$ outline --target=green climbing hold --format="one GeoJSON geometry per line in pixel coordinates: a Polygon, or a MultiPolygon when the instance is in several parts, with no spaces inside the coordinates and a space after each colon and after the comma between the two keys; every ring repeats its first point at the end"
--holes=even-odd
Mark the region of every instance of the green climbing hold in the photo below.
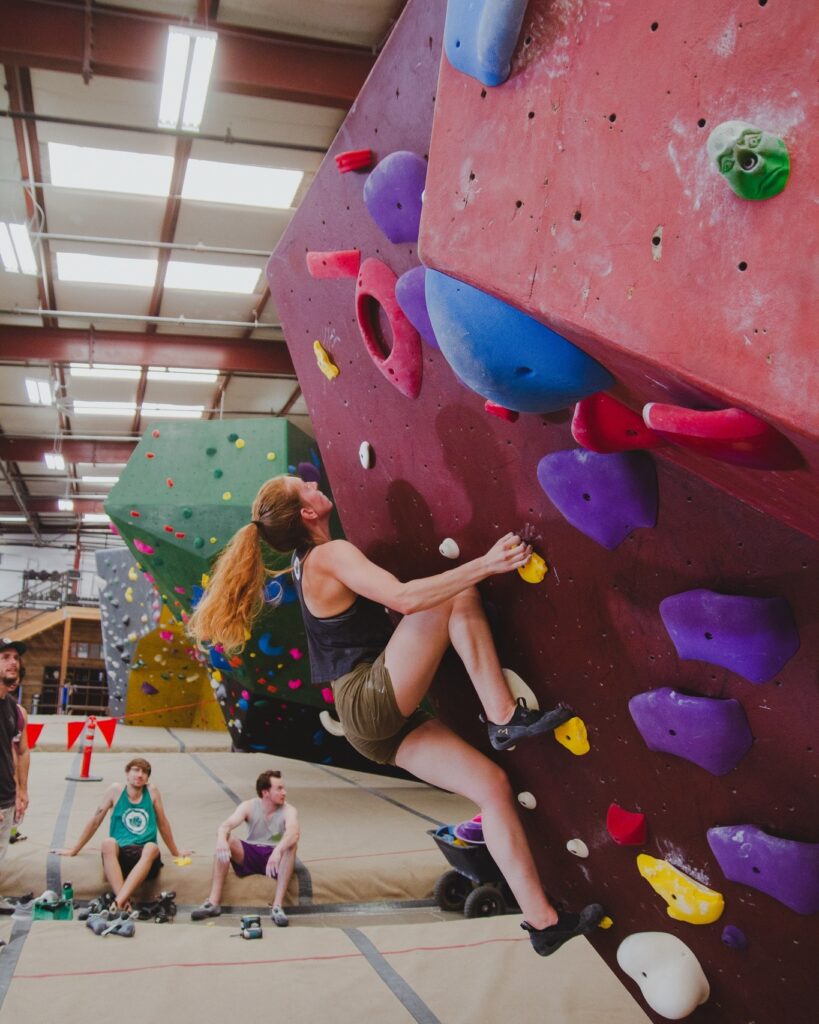
{"type": "Polygon", "coordinates": [[[194,547],[198,549],[204,547],[204,538],[197,536],[194,540],[194,547]]]}
{"type": "Polygon", "coordinates": [[[228,440],[232,443],[236,441],[239,437],[238,433],[233,432],[235,433],[230,433],[228,436],[228,440]]]}
{"type": "Polygon", "coordinates": [[[221,469],[217,469],[213,471],[213,476],[217,479],[221,478],[223,476],[223,472],[221,469]]]}
{"type": "Polygon", "coordinates": [[[190,508],[186,507],[182,509],[182,516],[187,519],[191,518],[193,513],[190,508]]]}
{"type": "Polygon", "coordinates": [[[206,453],[208,456],[212,456],[216,454],[217,450],[215,447],[209,447],[206,449],[206,453]]]}
{"type": "Polygon", "coordinates": [[[790,169],[789,153],[783,140],[744,121],[734,120],[719,124],[711,133],[707,142],[708,155],[736,195],[749,200],[763,200],[778,195],[786,186],[790,169]]]}

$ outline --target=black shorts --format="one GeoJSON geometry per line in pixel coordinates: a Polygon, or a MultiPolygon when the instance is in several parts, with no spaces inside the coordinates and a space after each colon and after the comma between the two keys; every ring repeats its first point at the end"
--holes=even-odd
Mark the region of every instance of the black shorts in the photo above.
{"type": "MultiPolygon", "coordinates": [[[[118,859],[124,877],[126,877],[136,865],[142,855],[143,847],[140,845],[130,845],[119,848],[118,859]]],[[[163,865],[159,855],[153,862],[145,880],[151,880],[156,878],[163,865]]]]}

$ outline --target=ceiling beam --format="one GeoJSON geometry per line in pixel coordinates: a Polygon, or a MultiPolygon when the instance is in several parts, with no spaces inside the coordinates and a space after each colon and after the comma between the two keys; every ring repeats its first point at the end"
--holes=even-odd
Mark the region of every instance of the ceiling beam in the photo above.
{"type": "MultiPolygon", "coordinates": [[[[28,497],[26,504],[29,513],[58,513],[63,516],[68,517],[77,513],[104,513],[104,500],[85,499],[72,496],[74,504],[73,512],[59,512],[57,497],[40,497],[28,497]]],[[[21,511],[12,497],[0,497],[0,514],[16,514],[21,511]]],[[[4,529],[15,524],[0,524],[4,529]]]]}
{"type": "Polygon", "coordinates": [[[133,332],[104,332],[83,330],[0,325],[0,361],[27,363],[40,362],[68,362],[166,366],[170,368],[198,367],[202,369],[221,370],[226,367],[237,373],[251,373],[269,376],[292,377],[296,375],[287,347],[283,342],[182,335],[151,335],[133,332]]]}
{"type": "MultiPolygon", "coordinates": [[[[126,463],[136,447],[137,440],[122,440],[98,441],[64,438],[60,441],[59,450],[67,463],[87,463],[91,464],[126,463]]],[[[0,461],[11,462],[41,462],[45,453],[55,452],[55,441],[52,437],[47,439],[20,437],[5,434],[0,437],[0,461]]]]}
{"type": "MultiPolygon", "coordinates": [[[[222,92],[347,109],[358,95],[375,60],[375,55],[363,48],[311,40],[304,40],[211,22],[207,27],[220,33],[210,87],[222,92]]],[[[4,0],[0,62],[13,66],[89,74],[85,59],[85,5],[4,0]]],[[[91,74],[161,83],[168,26],[182,21],[147,12],[94,5],[92,12],[91,74]]]]}

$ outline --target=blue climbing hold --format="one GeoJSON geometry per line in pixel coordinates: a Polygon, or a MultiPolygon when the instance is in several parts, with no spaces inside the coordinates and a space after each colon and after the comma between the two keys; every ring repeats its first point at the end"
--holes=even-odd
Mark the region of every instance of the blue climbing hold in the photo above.
{"type": "Polygon", "coordinates": [[[469,388],[496,404],[518,412],[546,413],[566,408],[587,395],[611,388],[616,381],[606,369],[576,346],[522,311],[476,288],[436,271],[428,270],[426,276],[426,299],[429,316],[440,350],[455,373],[469,388]]]}
{"type": "Polygon", "coordinates": [[[275,645],[271,633],[267,632],[260,636],[258,643],[259,649],[264,653],[270,656],[276,656],[281,655],[284,651],[283,646],[275,645]]]}
{"type": "Polygon", "coordinates": [[[211,647],[208,652],[210,661],[213,668],[223,671],[231,671],[231,665],[221,652],[214,647],[211,647]]]}
{"type": "Polygon", "coordinates": [[[447,58],[453,67],[488,86],[497,86],[507,80],[511,69],[511,62],[526,10],[527,0],[448,0],[444,36],[444,46],[447,58]]]}

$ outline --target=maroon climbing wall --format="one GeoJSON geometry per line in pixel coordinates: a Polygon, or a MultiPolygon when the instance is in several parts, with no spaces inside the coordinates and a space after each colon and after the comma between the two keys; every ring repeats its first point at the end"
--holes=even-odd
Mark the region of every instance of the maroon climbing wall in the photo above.
{"type": "MultiPolygon", "coordinates": [[[[423,381],[418,399],[405,398],[379,371],[363,345],[355,319],[355,279],[315,280],[306,272],[305,253],[354,248],[385,261],[398,275],[418,263],[416,244],[393,245],[375,226],[361,200],[366,171],[338,174],[334,154],[370,147],[376,161],[399,149],[428,154],[441,50],[444,4],[430,0],[411,1],[270,265],[269,277],[346,534],[375,559],[405,579],[449,568],[437,547],[445,537],[455,538],[465,559],[482,553],[502,531],[529,526],[552,571],[536,586],[510,575],[483,585],[503,663],[525,679],[543,703],[569,699],[587,725],[591,751],[576,757],[549,737],[499,757],[518,790],[535,794],[537,809],[521,812],[549,892],[573,906],[601,898],[616,923],[591,941],[640,1002],[640,992],[615,964],[617,945],[636,931],[670,931],[697,955],[711,983],[711,998],[692,1018],[707,1024],[809,1020],[815,986],[816,917],[800,916],[768,896],[725,879],[705,839],[708,827],[750,822],[789,839],[819,843],[816,807],[819,625],[816,613],[817,543],[731,496],[718,468],[656,454],[661,508],[656,529],[638,529],[614,551],[607,551],[569,525],[541,491],[534,472],[543,455],[575,446],[569,429],[571,411],[505,422],[484,413],[483,400],[458,382],[439,352],[423,346],[423,381]],[[698,586],[730,594],[785,597],[794,611],[801,648],[774,679],[760,686],[703,662],[680,662],[657,611],[662,598],[698,586]],[[648,751],[626,707],[633,695],[664,685],[707,697],[735,697],[745,709],[756,742],[737,768],[718,779],[688,761],[648,751]],[[636,872],[637,853],[665,859],[725,895],[726,909],[720,921],[703,927],[669,919],[664,902],[636,872]],[[648,838],[641,847],[618,846],[606,835],[606,811],[612,802],[647,814],[648,838]],[[729,949],[719,938],[725,924],[740,926],[751,943],[745,952],[729,949]],[[341,372],[331,381],[318,369],[313,341],[320,341],[341,372]],[[582,861],[565,849],[574,836],[586,841],[591,855],[582,861]],[[374,468],[362,468],[358,448],[366,440],[375,450],[374,468]]],[[[438,265],[477,283],[511,298],[528,294],[532,238],[510,245],[510,224],[500,220],[464,244],[453,225],[451,254],[445,228],[427,229],[426,217],[452,201],[453,181],[433,168],[428,176],[423,240],[438,265]],[[480,262],[488,278],[468,270],[480,262]]],[[[612,291],[593,291],[595,353],[619,379],[629,366],[625,398],[649,375],[668,384],[682,375],[661,364],[641,369],[640,351],[608,360],[604,340],[621,341],[621,304],[612,291]]],[[[482,137],[481,152],[503,178],[491,187],[515,204],[537,161],[512,152],[513,137],[486,131],[468,95],[475,83],[464,89],[463,135],[482,137]]],[[[469,683],[454,660],[445,664],[432,694],[439,713],[457,731],[489,752],[469,683]]],[[[621,79],[627,88],[642,46],[610,43],[598,66],[605,78],[593,107],[612,126],[629,120],[613,102],[621,79]]],[[[706,287],[670,271],[653,302],[641,296],[641,311],[682,330],[667,310],[682,289],[706,287]]],[[[728,393],[737,375],[719,359],[726,342],[712,344],[710,365],[721,375],[705,389],[712,395],[728,393]]],[[[567,243],[571,257],[548,276],[560,295],[573,260],[588,257],[581,236],[567,243]]],[[[638,178],[641,160],[626,150],[608,153],[598,180],[602,190],[612,161],[628,157],[638,178]]],[[[795,486],[796,474],[763,474],[761,490],[795,486]]],[[[654,198],[649,234],[663,218],[681,217],[654,198]]],[[[696,73],[678,54],[668,68],[668,89],[676,90],[681,65],[696,73]]],[[[570,140],[582,117],[562,120],[562,138],[570,140]]],[[[548,287],[539,292],[538,316],[548,321],[548,287]]],[[[548,211],[541,227],[540,244],[553,242],[548,211]]],[[[590,4],[552,4],[562,17],[590,4]]],[[[659,2],[655,17],[663,26],[674,8],[659,2]]],[[[695,9],[691,40],[699,37],[704,8],[695,9]]],[[[682,257],[664,246],[660,270],[682,257]]],[[[740,5],[755,18],[765,14],[754,2],[740,5]]],[[[585,225],[594,195],[582,195],[585,225]]],[[[468,177],[473,160],[465,160],[456,173],[468,177]]],[[[707,318],[696,314],[697,339],[707,318]]],[[[609,240],[617,247],[629,224],[609,240]]],[[[535,108],[551,116],[551,101],[535,108]]],[[[749,228],[742,240],[759,245],[749,228]]],[[[572,82],[558,79],[567,96],[572,82]]],[[[653,197],[647,182],[639,194],[653,197]]]]}

